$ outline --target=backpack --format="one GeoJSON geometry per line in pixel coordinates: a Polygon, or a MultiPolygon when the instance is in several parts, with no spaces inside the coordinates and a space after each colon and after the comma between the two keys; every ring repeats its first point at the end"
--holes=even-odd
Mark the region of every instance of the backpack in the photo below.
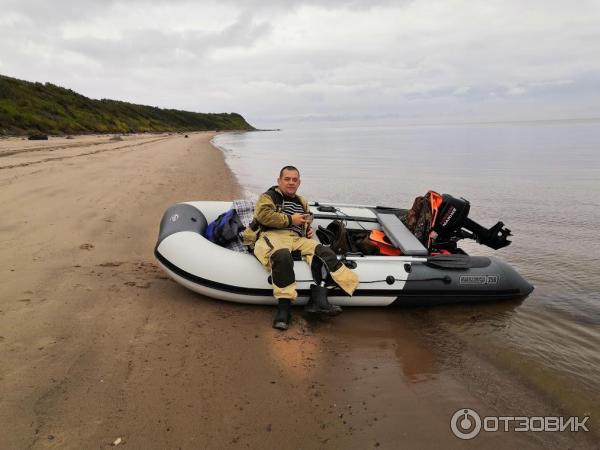
{"type": "Polygon", "coordinates": [[[245,228],[238,215],[236,210],[232,208],[218,216],[215,220],[208,225],[203,235],[207,239],[216,244],[221,246],[225,246],[238,238],[239,233],[243,231],[245,228]]]}

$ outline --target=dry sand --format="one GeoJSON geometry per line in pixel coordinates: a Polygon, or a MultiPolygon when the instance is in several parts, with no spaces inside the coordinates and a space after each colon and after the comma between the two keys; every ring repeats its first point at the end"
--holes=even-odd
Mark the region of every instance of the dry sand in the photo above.
{"type": "Polygon", "coordinates": [[[208,144],[213,133],[195,133],[187,139],[179,135],[128,136],[117,142],[104,135],[34,142],[16,139],[0,140],[0,256],[2,276],[0,286],[0,449],[61,448],[87,449],[108,448],[117,440],[129,449],[250,448],[254,449],[371,448],[514,448],[565,447],[573,437],[518,433],[488,433],[466,442],[452,436],[448,422],[456,409],[468,406],[486,414],[533,410],[544,403],[528,388],[493,367],[451,337],[428,332],[428,311],[349,310],[332,322],[308,323],[296,311],[292,329],[284,334],[270,328],[273,309],[218,302],[188,291],[165,277],[152,256],[160,218],[167,207],[182,200],[233,199],[241,192],[218,150],[208,144]]]}

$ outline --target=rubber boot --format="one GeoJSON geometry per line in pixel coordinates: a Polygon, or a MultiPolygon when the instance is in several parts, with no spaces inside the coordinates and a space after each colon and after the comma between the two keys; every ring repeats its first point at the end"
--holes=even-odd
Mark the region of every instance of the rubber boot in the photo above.
{"type": "Polygon", "coordinates": [[[313,291],[313,287],[319,287],[315,284],[311,285],[311,294],[307,303],[305,306],[304,311],[309,314],[315,314],[319,312],[319,309],[316,301],[315,300],[316,295],[313,291]]]}
{"type": "Polygon", "coordinates": [[[336,316],[342,312],[342,308],[336,305],[329,304],[327,296],[328,290],[326,287],[313,284],[310,287],[311,293],[309,301],[304,309],[308,313],[313,313],[324,314],[330,316],[336,316]]]}
{"type": "Polygon", "coordinates": [[[273,322],[273,327],[277,329],[283,330],[287,330],[289,326],[291,319],[291,300],[287,299],[279,299],[277,310],[273,322]]]}

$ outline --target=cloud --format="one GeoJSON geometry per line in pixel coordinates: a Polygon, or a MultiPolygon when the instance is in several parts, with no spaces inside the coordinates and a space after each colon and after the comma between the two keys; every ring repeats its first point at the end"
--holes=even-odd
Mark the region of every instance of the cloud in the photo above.
{"type": "Polygon", "coordinates": [[[95,0],[42,2],[30,0],[4,0],[0,28],[0,73],[32,80],[53,82],[96,98],[115,98],[141,103],[203,111],[238,111],[258,123],[284,117],[398,116],[464,113],[469,114],[534,114],[538,111],[561,110],[563,114],[600,114],[598,81],[600,77],[600,4],[583,0],[574,7],[559,1],[530,1],[526,6],[514,0],[477,2],[450,0],[446,2],[365,0],[345,1],[247,0],[196,1],[138,0],[95,0]]]}
{"type": "Polygon", "coordinates": [[[179,31],[144,28],[119,32],[119,37],[106,37],[86,36],[65,38],[61,40],[62,48],[79,54],[99,63],[132,67],[141,67],[150,68],[167,65],[181,66],[187,64],[195,59],[204,57],[207,51],[216,51],[221,48],[249,48],[259,39],[270,31],[270,25],[266,23],[254,23],[242,17],[232,24],[218,31],[191,30],[179,31]]]}

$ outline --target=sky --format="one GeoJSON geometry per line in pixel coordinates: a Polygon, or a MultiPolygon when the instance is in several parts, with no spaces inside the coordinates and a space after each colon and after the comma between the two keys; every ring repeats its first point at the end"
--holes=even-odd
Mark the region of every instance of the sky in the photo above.
{"type": "Polygon", "coordinates": [[[561,1],[549,0],[397,0],[298,0],[225,0],[213,1],[173,0],[0,0],[0,74],[32,81],[51,82],[93,98],[109,98],[143,104],[201,112],[239,112],[254,126],[266,128],[287,124],[354,121],[431,122],[600,118],[600,0],[561,1]]]}

